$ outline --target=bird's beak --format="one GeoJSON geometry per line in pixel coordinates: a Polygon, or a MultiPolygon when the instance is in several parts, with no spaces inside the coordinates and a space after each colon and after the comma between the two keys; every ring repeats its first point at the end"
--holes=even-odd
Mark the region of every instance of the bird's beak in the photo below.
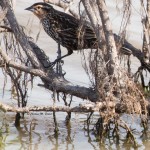
{"type": "Polygon", "coordinates": [[[36,10],[32,7],[29,7],[24,10],[27,10],[33,12],[36,10]]]}

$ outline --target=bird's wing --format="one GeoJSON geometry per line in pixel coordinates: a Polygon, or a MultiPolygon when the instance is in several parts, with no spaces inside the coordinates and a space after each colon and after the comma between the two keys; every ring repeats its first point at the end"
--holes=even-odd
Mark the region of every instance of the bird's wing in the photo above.
{"type": "Polygon", "coordinates": [[[55,31],[61,38],[64,44],[66,42],[67,44],[65,45],[68,45],[68,43],[73,44],[74,44],[75,49],[77,49],[78,45],[81,41],[81,44],[83,41],[83,47],[91,47],[89,46],[84,46],[87,45],[94,45],[92,44],[96,41],[96,37],[93,28],[89,25],[88,25],[83,22],[83,23],[79,20],[70,15],[63,12],[62,12],[55,10],[56,12],[52,14],[54,15],[49,17],[52,17],[49,19],[53,19],[52,23],[54,23],[53,27],[55,27],[55,31]],[[69,42],[66,41],[68,41],[69,39],[69,42]],[[88,44],[85,44],[86,43],[88,44]]]}
{"type": "Polygon", "coordinates": [[[89,39],[94,38],[96,37],[92,27],[90,25],[86,25],[86,23],[82,23],[79,19],[77,19],[74,17],[68,14],[63,12],[57,11],[57,13],[55,13],[55,18],[53,19],[58,20],[56,21],[60,23],[60,24],[58,25],[61,30],[57,31],[61,34],[61,33],[67,36],[72,37],[78,37],[78,34],[81,32],[79,31],[83,32],[82,34],[84,33],[86,38],[89,39]],[[59,22],[63,22],[61,23],[59,22]]]}
{"type": "Polygon", "coordinates": [[[78,25],[79,24],[77,19],[70,15],[63,12],[57,11],[57,9],[54,17],[53,17],[57,24],[56,27],[57,25],[58,31],[56,31],[60,34],[64,34],[62,35],[70,37],[74,38],[77,37],[77,33],[78,25]]]}

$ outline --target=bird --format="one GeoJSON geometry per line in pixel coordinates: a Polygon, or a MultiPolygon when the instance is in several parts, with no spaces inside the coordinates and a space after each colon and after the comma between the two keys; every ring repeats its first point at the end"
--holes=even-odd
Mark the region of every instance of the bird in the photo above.
{"type": "MultiPolygon", "coordinates": [[[[98,44],[96,36],[94,31],[91,25],[87,24],[82,24],[80,20],[76,18],[71,15],[61,11],[59,11],[53,8],[54,7],[49,4],[44,2],[37,2],[39,3],[35,3],[31,6],[25,9],[26,10],[33,12],[35,16],[37,16],[40,20],[45,31],[49,36],[59,44],[66,48],[68,52],[68,53],[64,55],[59,58],[58,58],[53,62],[57,62],[61,60],[61,59],[70,55],[74,52],[72,51],[78,51],[82,49],[89,49],[89,48],[93,49],[98,47],[98,44]]],[[[125,48],[125,49],[129,50],[126,48],[125,48]]]]}

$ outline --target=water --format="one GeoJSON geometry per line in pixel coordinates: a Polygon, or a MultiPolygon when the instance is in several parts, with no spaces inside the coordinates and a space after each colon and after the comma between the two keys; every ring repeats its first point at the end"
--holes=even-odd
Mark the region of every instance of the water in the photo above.
{"type": "MultiPolygon", "coordinates": [[[[0,150],[20,149],[39,150],[43,149],[46,150],[58,150],[65,149],[67,150],[74,149],[78,150],[83,149],[94,150],[103,149],[134,149],[131,144],[123,144],[125,135],[123,129],[121,132],[121,136],[120,143],[117,143],[116,140],[111,137],[105,139],[103,144],[97,141],[96,137],[94,136],[93,129],[92,125],[96,123],[97,114],[94,115],[92,124],[90,127],[90,131],[85,130],[86,126],[84,124],[88,114],[83,114],[73,113],[70,125],[66,125],[65,119],[66,113],[56,113],[58,123],[59,131],[59,135],[55,137],[54,130],[53,116],[51,112],[33,112],[30,114],[26,114],[24,119],[21,119],[21,124],[20,128],[14,127],[15,113],[4,113],[0,112],[0,150]]],[[[52,61],[56,58],[57,44],[52,40],[47,35],[42,29],[38,19],[34,15],[24,9],[32,4],[38,0],[29,1],[17,0],[15,8],[15,13],[17,17],[18,21],[22,26],[27,27],[27,33],[30,32],[30,36],[35,39],[39,31],[41,32],[37,44],[45,51],[52,61]]],[[[63,68],[67,73],[65,78],[73,83],[89,87],[90,83],[88,77],[85,72],[82,66],[81,55],[80,53],[75,52],[72,55],[64,59],[65,63],[63,68]]],[[[28,96],[29,94],[28,106],[39,105],[51,105],[53,104],[51,96],[51,92],[43,88],[37,86],[38,83],[42,83],[39,78],[35,78],[34,83],[34,88],[29,90],[28,96]]],[[[134,14],[131,18],[131,23],[128,28],[128,38],[136,47],[141,48],[142,42],[141,38],[142,28],[140,19],[137,7],[139,2],[135,2],[133,8],[134,14]],[[137,26],[134,26],[136,22],[137,26]]],[[[139,149],[148,149],[150,144],[149,140],[150,140],[149,132],[144,136],[142,136],[142,130],[138,116],[134,119],[127,115],[122,117],[132,123],[132,128],[136,128],[137,130],[135,134],[139,145],[139,149]]],[[[16,100],[12,99],[10,90],[11,82],[9,78],[6,85],[3,96],[3,91],[4,77],[0,69],[0,79],[1,83],[0,88],[0,101],[13,106],[16,104],[16,100]]],[[[110,13],[110,17],[112,21],[114,31],[117,33],[119,32],[121,17],[122,14],[115,10],[115,1],[107,1],[109,8],[110,13]]],[[[73,106],[77,105],[83,102],[82,100],[73,97],[73,106]]],[[[135,58],[133,58],[134,62],[132,66],[134,72],[136,71],[139,65],[135,58]]],[[[61,48],[64,54],[67,52],[65,48],[61,48]]],[[[57,102],[58,105],[62,105],[64,101],[59,101],[61,102],[57,102]]],[[[120,4],[117,6],[120,7],[120,4]]]]}

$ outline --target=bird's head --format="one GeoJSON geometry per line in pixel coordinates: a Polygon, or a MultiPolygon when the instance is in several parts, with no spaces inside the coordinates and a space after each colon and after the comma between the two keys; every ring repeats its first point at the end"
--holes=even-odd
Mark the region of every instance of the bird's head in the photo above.
{"type": "Polygon", "coordinates": [[[41,19],[48,13],[54,10],[52,6],[48,4],[43,2],[38,2],[40,3],[36,3],[29,7],[24,10],[28,10],[32,12],[40,19],[41,19]]]}

